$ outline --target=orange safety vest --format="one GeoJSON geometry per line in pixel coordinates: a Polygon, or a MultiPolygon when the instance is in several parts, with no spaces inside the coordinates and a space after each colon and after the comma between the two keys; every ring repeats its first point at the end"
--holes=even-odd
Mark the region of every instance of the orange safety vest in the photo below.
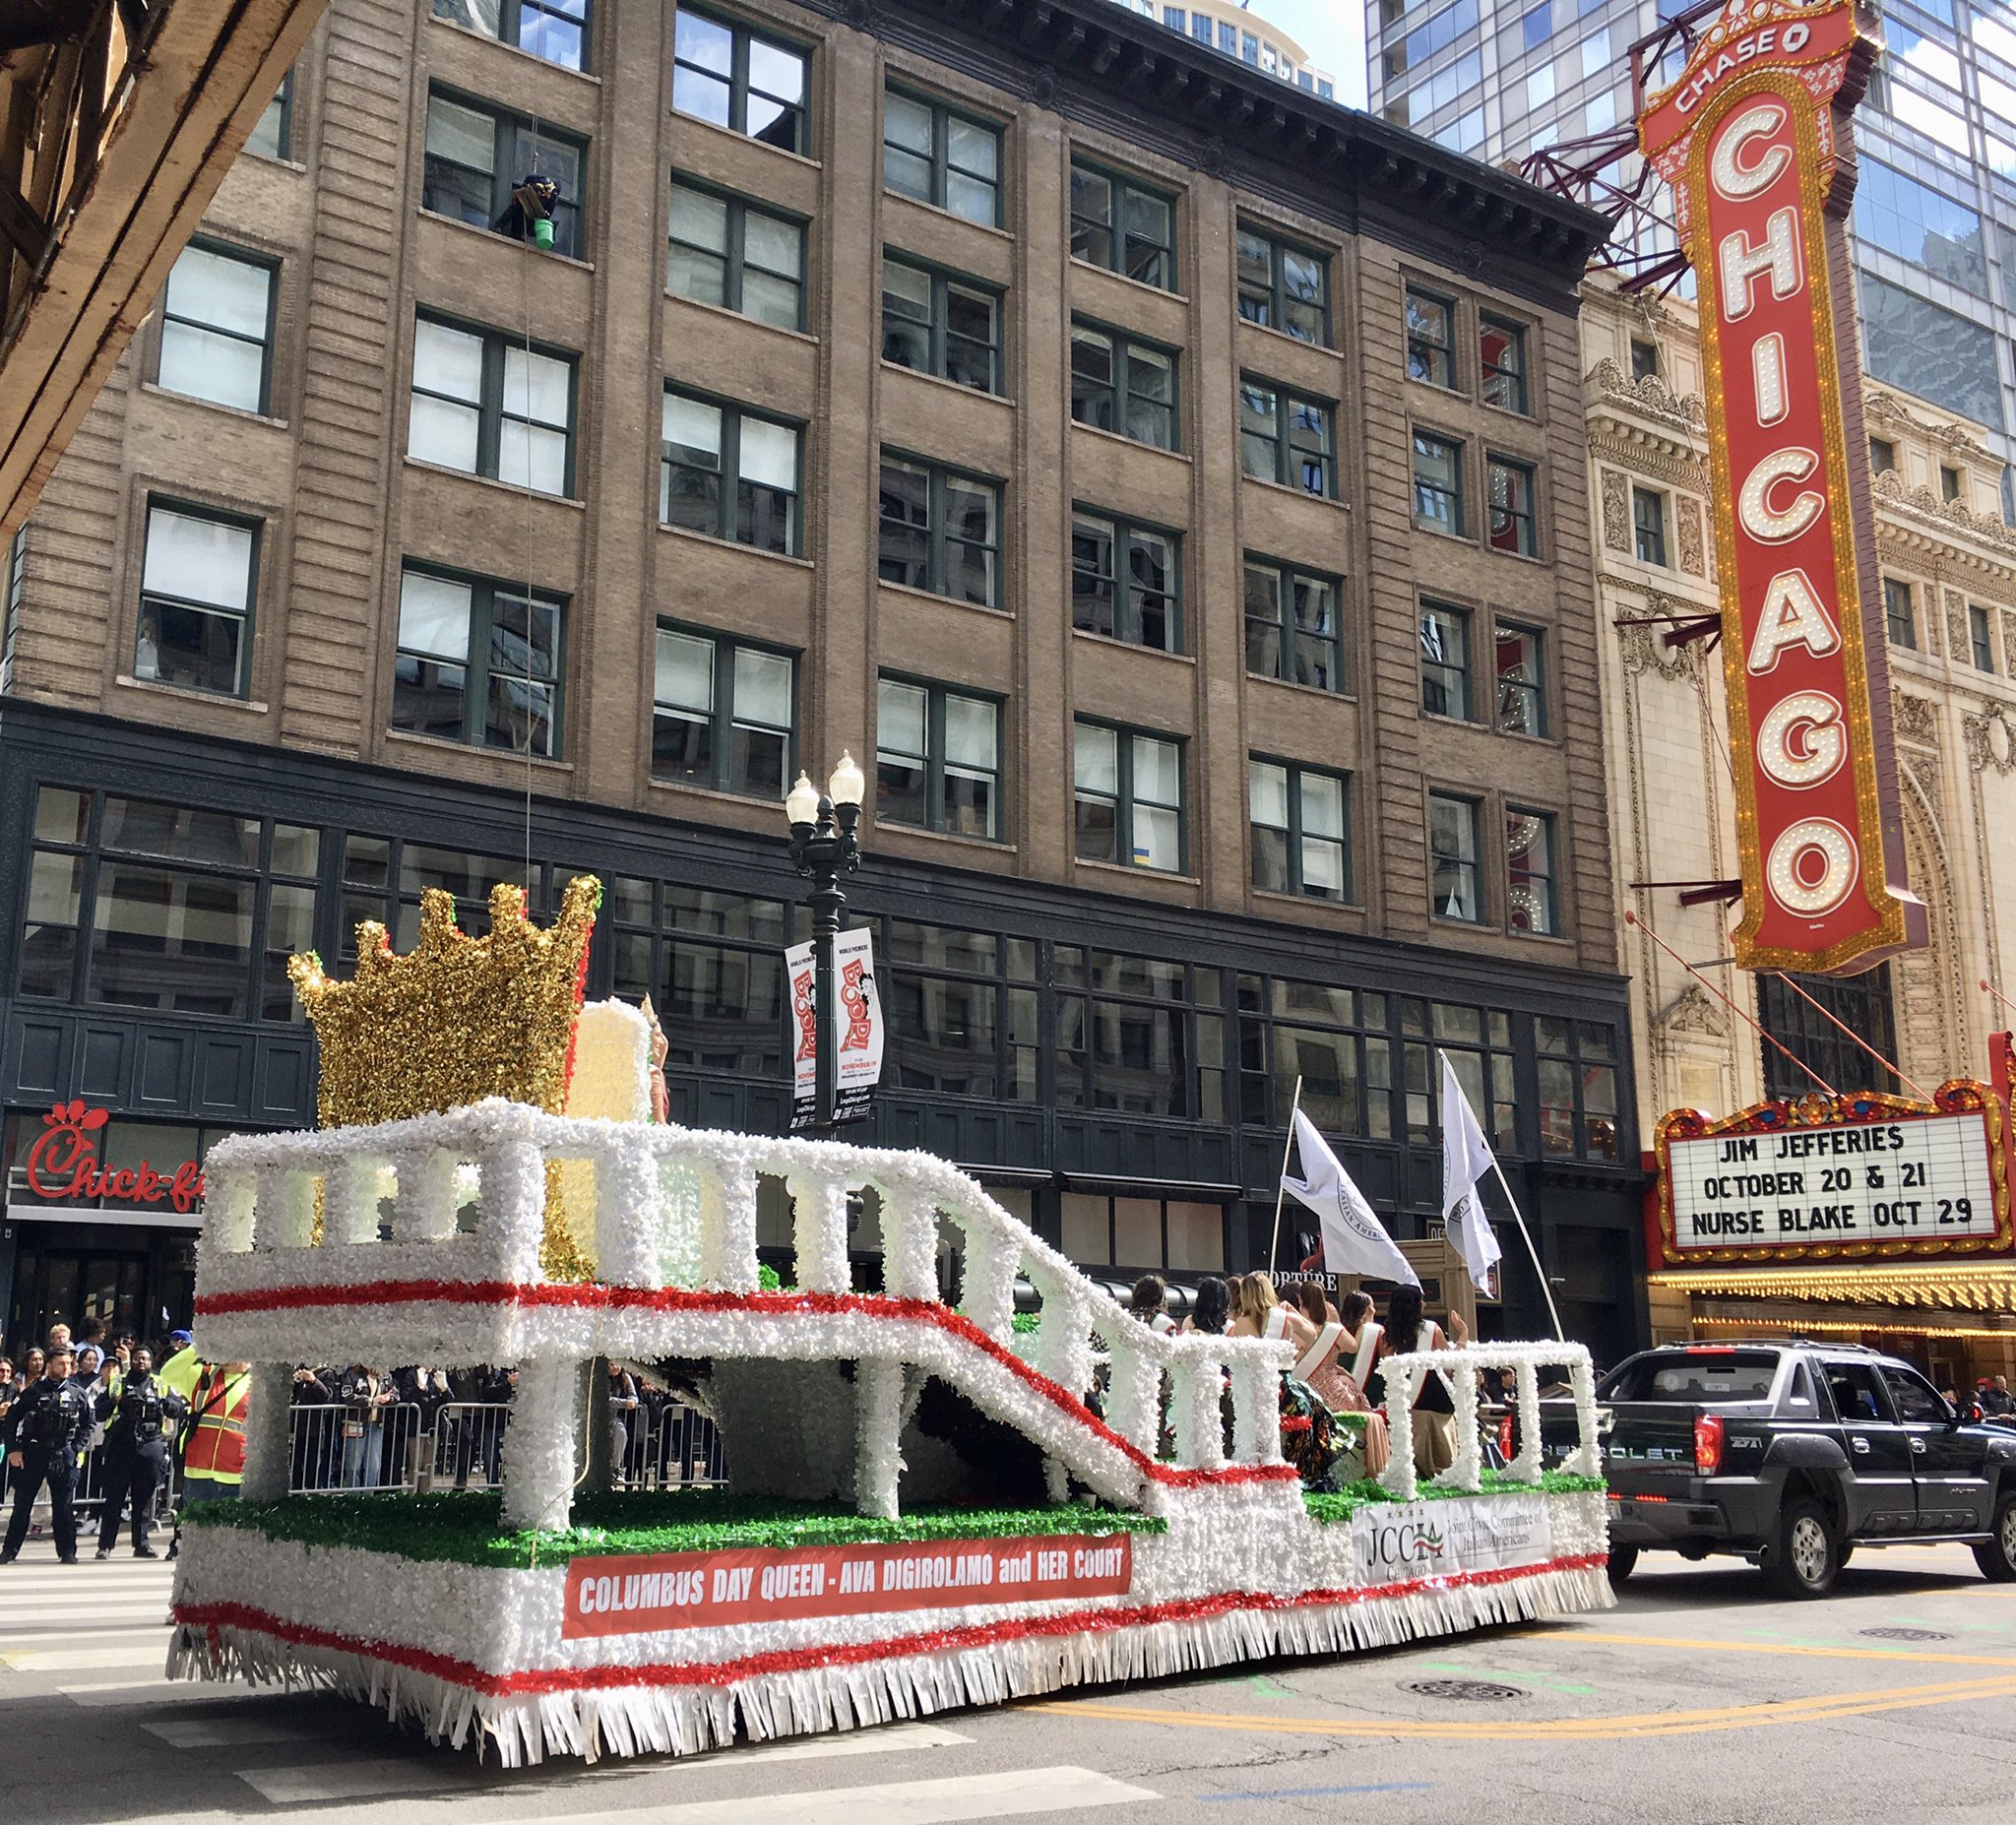
{"type": "Polygon", "coordinates": [[[192,1400],[192,1418],[183,1465],[184,1478],[207,1478],[219,1483],[241,1483],[244,1467],[246,1420],[251,1379],[249,1372],[227,1377],[220,1370],[206,1369],[198,1382],[192,1400]]]}

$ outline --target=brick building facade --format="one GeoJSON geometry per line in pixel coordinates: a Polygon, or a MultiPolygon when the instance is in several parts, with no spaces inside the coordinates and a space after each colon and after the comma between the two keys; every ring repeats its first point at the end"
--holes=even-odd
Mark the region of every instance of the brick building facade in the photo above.
{"type": "MultiPolygon", "coordinates": [[[[310,1113],[311,1042],[275,968],[304,943],[342,960],[355,917],[411,925],[421,885],[454,887],[474,925],[489,881],[531,875],[536,911],[579,866],[608,881],[589,992],[652,993],[666,1022],[678,1117],[769,1129],[784,1119],[780,948],[796,919],[779,797],[796,768],[874,759],[854,912],[874,923],[894,1044],[876,1131],[967,1163],[1088,1265],[1194,1273],[1263,1256],[1292,1083],[1404,1234],[1440,1204],[1433,1047],[1447,1045],[1496,1129],[1576,1325],[1611,1355],[1635,1333],[1637,1149],[1606,815],[1576,291],[1596,219],[1379,122],[1338,109],[1097,0],[622,8],[581,0],[507,9],[507,44],[469,27],[452,1],[338,0],[56,475],[8,567],[0,901],[16,909],[0,956],[10,1136],[57,1098],[85,1097],[132,1128],[293,1125],[310,1113]],[[561,184],[552,252],[493,228],[535,171],[561,184]]],[[[1506,1327],[1539,1323],[1539,1290],[1514,1261],[1506,1327]]],[[[16,1192],[14,1247],[56,1233],[16,1192]]],[[[10,1332],[49,1302],[19,1275],[10,1332]]]]}

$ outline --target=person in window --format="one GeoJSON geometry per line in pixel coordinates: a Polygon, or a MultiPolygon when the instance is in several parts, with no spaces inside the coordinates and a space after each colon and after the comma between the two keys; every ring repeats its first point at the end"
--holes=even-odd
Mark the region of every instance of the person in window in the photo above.
{"type": "Polygon", "coordinates": [[[535,174],[525,177],[513,190],[510,203],[493,223],[493,231],[550,250],[554,242],[553,213],[559,202],[559,186],[552,177],[535,174]]]}

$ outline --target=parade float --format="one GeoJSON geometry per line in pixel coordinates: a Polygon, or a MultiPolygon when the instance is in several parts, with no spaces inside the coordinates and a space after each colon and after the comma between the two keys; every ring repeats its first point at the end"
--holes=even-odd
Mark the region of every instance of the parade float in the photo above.
{"type": "MultiPolygon", "coordinates": [[[[190,1512],[174,1587],[171,1673],[330,1688],[516,1765],[549,1756],[701,1751],[733,1741],[822,1731],[1284,1654],[1329,1654],[1608,1605],[1606,1534],[1589,1358],[1576,1345],[1487,1345],[1433,1357],[1460,1386],[1484,1365],[1515,1371],[1521,1450],[1501,1472],[1484,1471],[1474,1401],[1458,1401],[1455,1466],[1429,1486],[1401,1449],[1383,1479],[1311,1494],[1282,1453],[1281,1388],[1288,1344],[1159,1332],[1131,1317],[962,1171],[925,1154],[681,1128],[652,1118],[653,1027],[637,1008],[580,999],[598,886],[577,879],[550,930],[530,923],[519,889],[497,888],[485,938],[456,932],[448,897],[430,893],[409,957],[364,925],[354,980],[334,983],[310,956],[293,973],[321,1043],[318,1132],[230,1138],[209,1154],[196,1332],[206,1357],[254,1364],[242,1499],[190,1512]],[[500,1496],[288,1494],[288,1387],[297,1361],[517,1365],[500,1496]],[[670,1364],[721,1424],[728,1488],[635,1495],[585,1488],[604,1393],[589,1382],[598,1360],[670,1364]],[[788,1191],[795,1284],[766,1290],[758,1259],[758,1190],[767,1177],[788,1191]],[[1541,1464],[1539,1369],[1567,1367],[1579,1443],[1553,1470],[1541,1464]],[[855,1256],[879,1239],[879,1289],[857,1291],[855,1256]],[[1041,1299],[1036,1328],[1015,1323],[1018,1280],[1041,1299]]],[[[1390,1359],[1388,1423],[1405,1441],[1427,1358],[1390,1359]]]]}

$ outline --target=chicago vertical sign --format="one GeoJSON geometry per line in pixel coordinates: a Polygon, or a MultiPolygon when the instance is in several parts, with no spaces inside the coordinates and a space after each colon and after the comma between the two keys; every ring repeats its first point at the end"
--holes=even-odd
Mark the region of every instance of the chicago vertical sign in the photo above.
{"type": "Polygon", "coordinates": [[[1875,591],[1874,539],[1845,219],[1855,184],[1849,116],[1877,51],[1851,0],[1735,0],[1697,43],[1676,83],[1650,95],[1639,119],[1639,146],[1673,189],[1679,232],[1699,282],[1743,909],[1733,945],[1741,967],[1851,974],[1925,941],[1925,912],[1906,886],[1882,623],[1863,600],[1875,591]]]}

